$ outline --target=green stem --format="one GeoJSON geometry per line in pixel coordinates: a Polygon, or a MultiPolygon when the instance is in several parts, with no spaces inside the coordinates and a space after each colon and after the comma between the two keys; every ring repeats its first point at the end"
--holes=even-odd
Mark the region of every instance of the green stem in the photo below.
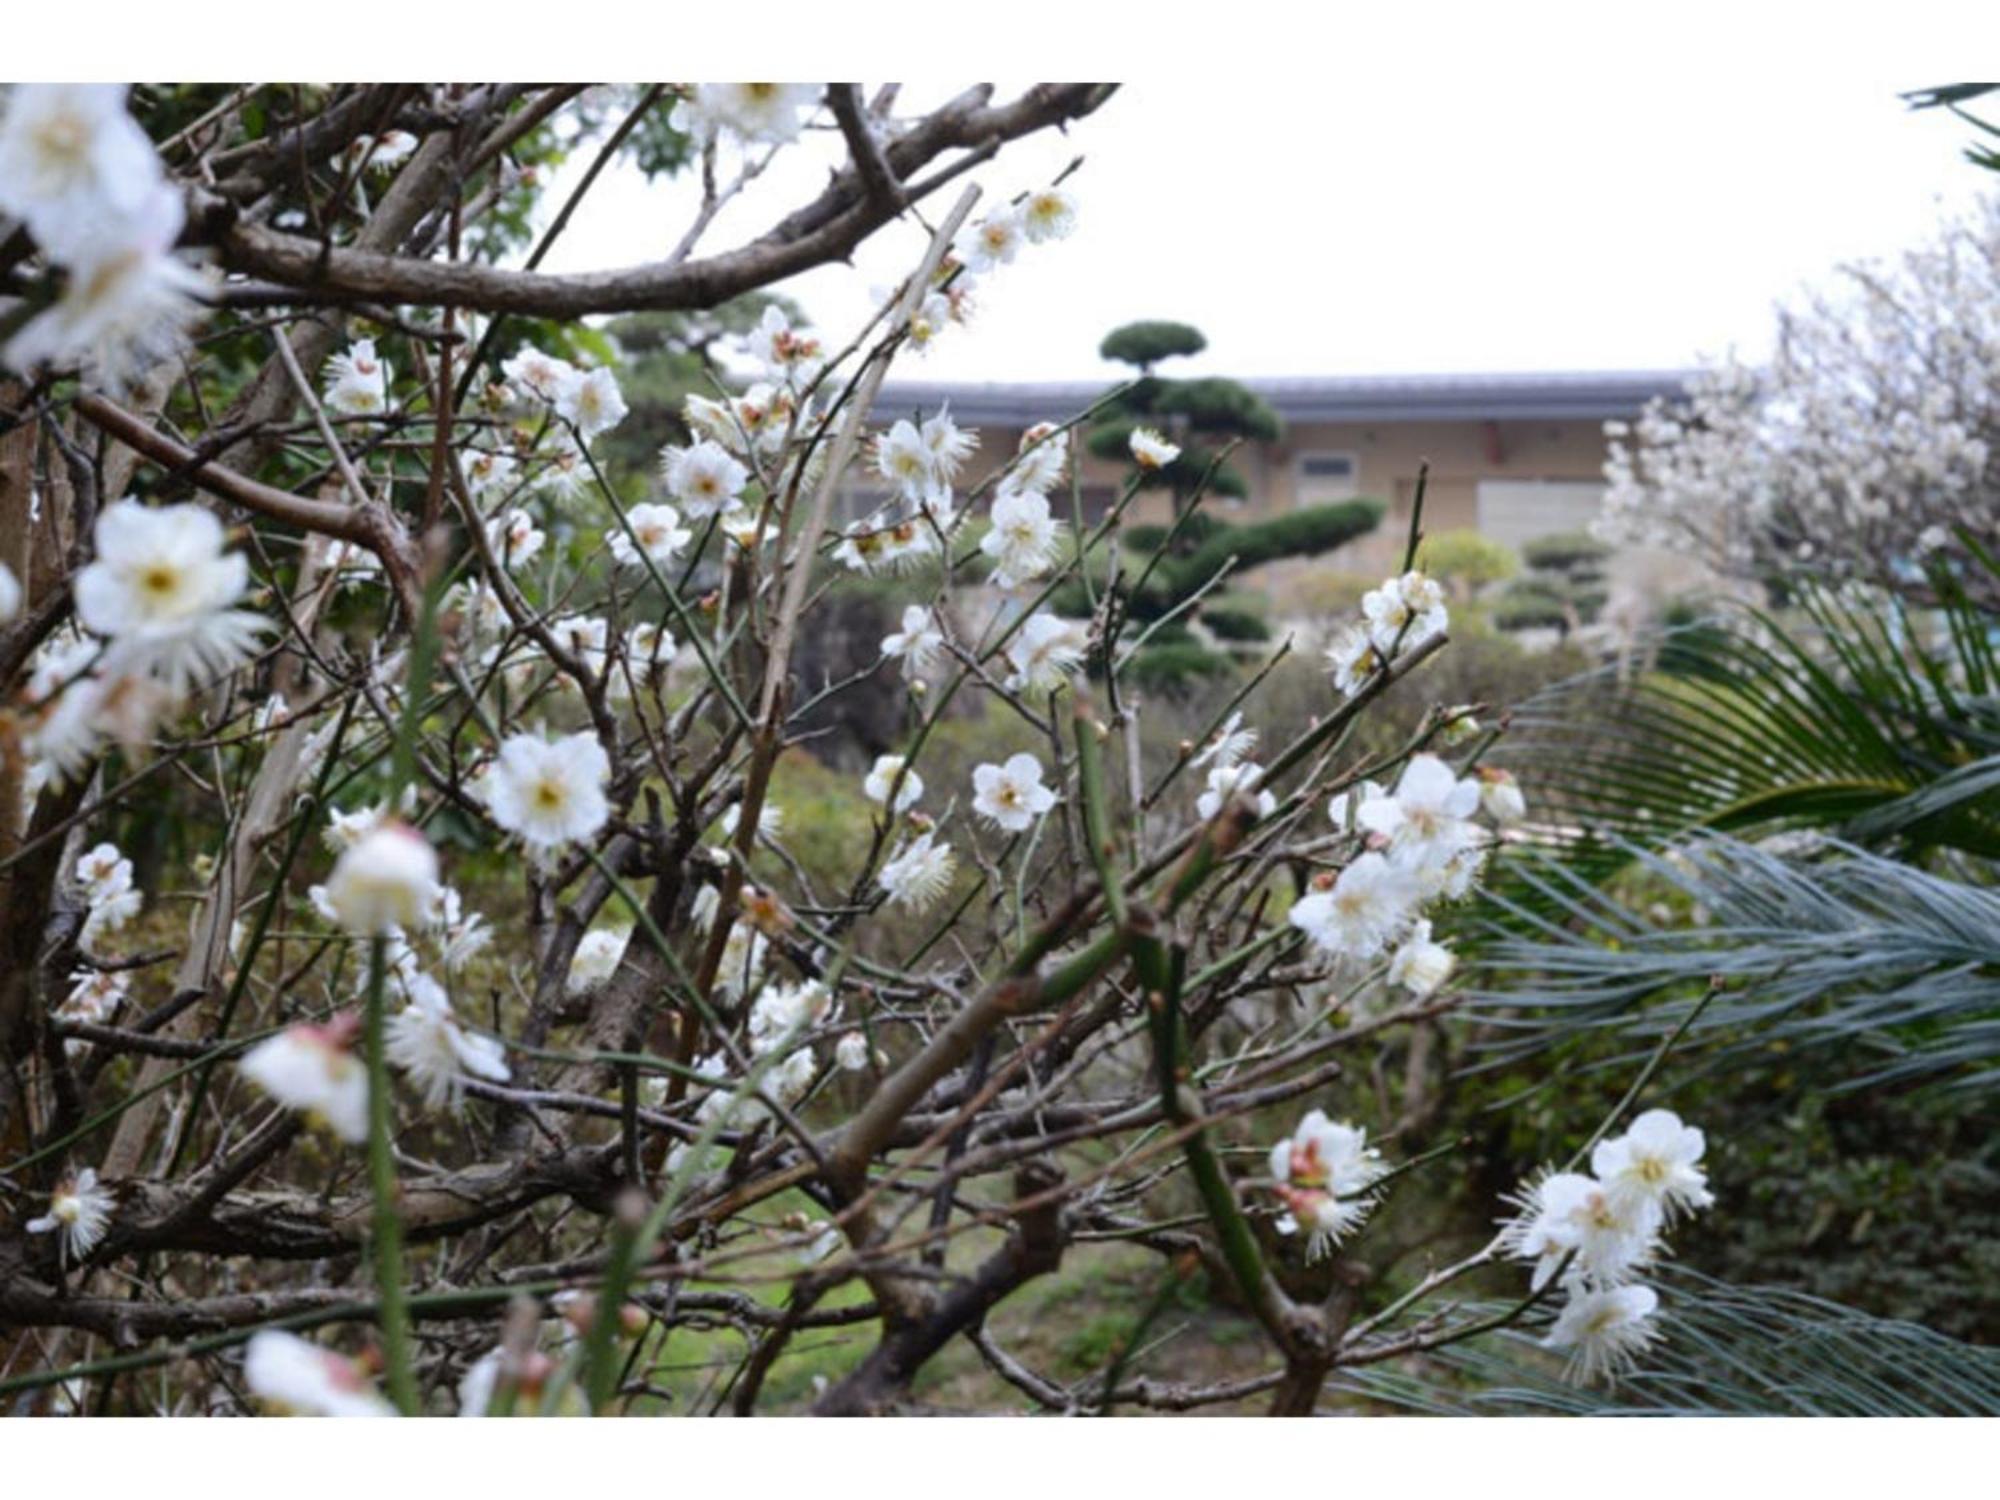
{"type": "Polygon", "coordinates": [[[1085,829],[1091,858],[1103,888],[1107,911],[1114,926],[1124,927],[1127,914],[1126,897],[1116,863],[1107,804],[1108,800],[1097,724],[1085,699],[1079,698],[1074,701],[1074,729],[1078,751],[1079,783],[1085,829]]]}
{"type": "Polygon", "coordinates": [[[404,1287],[401,1227],[396,1201],[398,1190],[392,1148],[392,1114],[385,1045],[384,997],[387,960],[385,938],[378,936],[371,940],[370,971],[365,1014],[365,1049],[369,1078],[368,1164],[374,1205],[372,1233],[386,1380],[391,1400],[404,1415],[419,1415],[419,1399],[411,1366],[408,1312],[404,1287]]]}
{"type": "MultiPolygon", "coordinates": [[[[1282,1294],[1269,1277],[1253,1233],[1204,1128],[1191,1130],[1182,1147],[1197,1193],[1216,1232],[1222,1255],[1245,1301],[1281,1347],[1289,1351],[1292,1341],[1282,1294]]],[[[1152,1032],[1162,1112],[1173,1126],[1193,1125],[1203,1113],[1197,1091],[1184,1079],[1186,1038],[1179,1005],[1184,966],[1181,953],[1171,954],[1155,933],[1143,933],[1132,937],[1133,967],[1146,992],[1144,999],[1152,1032]]]]}

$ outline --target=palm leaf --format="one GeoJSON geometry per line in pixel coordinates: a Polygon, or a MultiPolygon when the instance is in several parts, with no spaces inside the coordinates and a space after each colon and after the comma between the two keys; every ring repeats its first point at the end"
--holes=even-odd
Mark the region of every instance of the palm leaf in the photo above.
{"type": "Polygon", "coordinates": [[[1643,896],[1622,899],[1553,855],[1524,857],[1514,872],[1526,898],[1494,897],[1495,919],[1473,965],[1474,988],[1466,1001],[1499,1039],[1488,1044],[1493,1066],[1561,1040],[1609,1030],[1640,1050],[1685,1020],[1713,984],[1720,987],[1691,1025],[1685,1046],[1706,1046],[1720,1062],[1742,1064],[1782,1057],[1789,1065],[1824,1048],[1839,1074],[1830,1087],[1848,1090],[1895,1080],[1965,1089],[1991,1087],[2000,1057],[2000,893],[1840,843],[1826,842],[1812,859],[1795,859],[1722,835],[1694,835],[1669,855],[1627,845],[1621,851],[1646,878],[1631,884],[1643,896]],[[1704,914],[1695,923],[1673,915],[1657,921],[1637,906],[1664,894],[1670,908],[1704,914]]]}
{"type": "Polygon", "coordinates": [[[1912,1323],[1874,1317],[1781,1287],[1732,1287],[1684,1269],[1670,1269],[1660,1277],[1662,1337],[1637,1369],[1609,1389],[1566,1385],[1552,1356],[1538,1348],[1532,1331],[1511,1330],[1392,1366],[1364,1367],[1337,1373],[1335,1388],[1413,1411],[1443,1415],[1599,1415],[2000,1416],[2000,1352],[1958,1342],[1912,1323]]]}
{"type": "Polygon", "coordinates": [[[1658,642],[1651,669],[1630,678],[1614,665],[1549,688],[1518,708],[1493,760],[1514,770],[1534,798],[1543,842],[1595,879],[1623,867],[1634,848],[1664,848],[1693,828],[1752,834],[1805,827],[1918,858],[1940,848],[2000,859],[2000,698],[1996,698],[1991,615],[1975,607],[1951,579],[1942,578],[1938,608],[1917,617],[1897,600],[1866,611],[1825,593],[1802,596],[1798,631],[1755,611],[1681,630],[1658,642]]]}

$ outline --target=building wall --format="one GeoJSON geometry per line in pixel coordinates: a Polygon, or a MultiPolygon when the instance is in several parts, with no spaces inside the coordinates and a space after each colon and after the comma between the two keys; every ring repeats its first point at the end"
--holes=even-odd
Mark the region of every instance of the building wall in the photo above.
{"type": "MultiPolygon", "coordinates": [[[[1489,483],[1486,528],[1514,546],[1533,536],[1577,528],[1601,487],[1605,446],[1600,423],[1578,420],[1546,422],[1404,422],[1372,424],[1291,423],[1278,443],[1243,445],[1231,459],[1251,491],[1241,506],[1213,500],[1218,514],[1260,519],[1312,503],[1355,496],[1382,500],[1388,511],[1376,531],[1323,560],[1322,565],[1359,572],[1381,571],[1396,562],[1406,537],[1419,468],[1430,463],[1425,506],[1426,532],[1481,527],[1481,482],[1505,482],[1505,491],[1489,483]],[[1308,458],[1344,454],[1354,461],[1350,477],[1312,477],[1305,472],[1308,458]],[[1538,500],[1538,486],[1547,486],[1545,499],[1538,500]]],[[[1084,455],[1081,477],[1087,512],[1094,518],[1126,482],[1131,466],[1084,455]]],[[[981,469],[996,464],[1019,443],[1022,430],[981,426],[981,469]]],[[[1171,517],[1165,492],[1142,493],[1127,513],[1130,520],[1163,521],[1171,517]]]]}

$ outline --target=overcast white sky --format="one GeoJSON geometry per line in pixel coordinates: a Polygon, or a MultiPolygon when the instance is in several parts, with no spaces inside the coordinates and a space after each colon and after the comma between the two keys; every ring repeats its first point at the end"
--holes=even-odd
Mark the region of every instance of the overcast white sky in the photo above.
{"type": "MultiPolygon", "coordinates": [[[[1673,367],[1732,346],[1752,357],[1768,343],[1773,302],[1852,257],[1892,253],[1923,238],[1943,213],[1964,207],[1992,180],[1959,156],[1970,129],[1940,112],[1909,113],[1895,91],[1940,80],[1929,75],[1870,78],[1860,51],[1845,74],[1722,65],[1696,82],[1674,68],[1564,70],[1560,55],[1423,82],[1406,67],[1329,65],[1322,85],[1242,74],[1183,84],[1133,82],[1070,134],[1024,141],[976,175],[992,199],[1043,181],[1079,153],[1082,220],[1071,240],[1029,249],[983,285],[981,319],[897,373],[947,379],[1054,379],[1108,374],[1095,349],[1107,328],[1144,316],[1191,321],[1209,335],[1203,368],[1243,375],[1673,367]]],[[[606,178],[549,264],[552,270],[610,266],[657,257],[687,217],[686,188],[648,187],[636,175],[606,178]]],[[[918,229],[898,226],[876,237],[856,267],[823,268],[785,287],[838,342],[922,247],[918,229]]],[[[840,144],[831,132],[797,151],[718,221],[709,249],[733,244],[818,187],[840,144]]]]}

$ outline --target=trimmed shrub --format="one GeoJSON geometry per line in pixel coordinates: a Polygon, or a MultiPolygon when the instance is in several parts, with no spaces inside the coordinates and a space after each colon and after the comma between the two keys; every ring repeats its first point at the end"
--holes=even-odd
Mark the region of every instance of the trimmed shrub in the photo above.
{"type": "Polygon", "coordinates": [[[1206,337],[1192,325],[1166,320],[1145,320],[1124,325],[1108,334],[1100,345],[1100,356],[1115,362],[1129,364],[1144,370],[1168,358],[1190,356],[1206,349],[1206,337]]]}
{"type": "Polygon", "coordinates": [[[1190,640],[1184,643],[1150,644],[1135,656],[1124,677],[1143,690],[1173,695],[1193,692],[1211,679],[1234,675],[1238,669],[1232,658],[1209,650],[1190,640]]]}
{"type": "Polygon", "coordinates": [[[1586,532],[1568,532],[1541,537],[1527,543],[1522,549],[1522,557],[1531,568],[1573,574],[1583,565],[1593,570],[1609,556],[1611,548],[1586,532]]]}
{"type": "Polygon", "coordinates": [[[1200,616],[1201,622],[1218,638],[1229,641],[1261,642],[1271,638],[1271,628],[1262,615],[1248,609],[1225,607],[1211,607],[1203,610],[1200,616]]]}

